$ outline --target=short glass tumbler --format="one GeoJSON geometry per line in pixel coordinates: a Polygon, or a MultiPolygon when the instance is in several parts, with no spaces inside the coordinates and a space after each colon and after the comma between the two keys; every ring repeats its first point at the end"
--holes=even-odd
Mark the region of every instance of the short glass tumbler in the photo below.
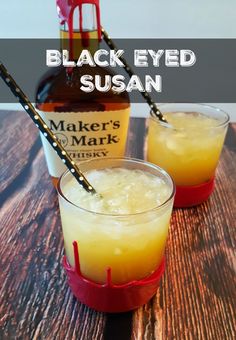
{"type": "Polygon", "coordinates": [[[166,117],[171,126],[162,125],[158,119],[150,116],[147,142],[148,146],[147,157],[149,161],[165,169],[172,177],[176,185],[175,207],[187,207],[197,205],[208,199],[214,188],[214,182],[215,172],[223,145],[229,121],[229,115],[222,110],[208,105],[189,103],[173,103],[159,105],[161,111],[166,117]]]}
{"type": "MultiPolygon", "coordinates": [[[[160,270],[163,266],[164,253],[175,192],[174,184],[171,178],[164,170],[153,164],[140,160],[125,158],[115,159],[103,159],[87,161],[80,164],[81,171],[85,173],[90,170],[123,168],[128,169],[137,169],[162,179],[168,188],[168,197],[163,204],[136,214],[106,214],[87,210],[69,201],[64,190],[66,183],[71,180],[71,175],[68,171],[61,177],[58,187],[60,209],[66,256],[64,263],[67,273],[70,285],[75,295],[84,303],[97,310],[108,312],[119,312],[136,308],[145,303],[155,294],[156,284],[160,277],[160,270]],[[75,274],[76,266],[79,267],[75,274]],[[152,287],[147,286],[152,283],[152,287]]],[[[145,200],[145,189],[134,198],[138,200],[145,200]]],[[[113,190],[116,190],[115,182],[113,190]]]]}

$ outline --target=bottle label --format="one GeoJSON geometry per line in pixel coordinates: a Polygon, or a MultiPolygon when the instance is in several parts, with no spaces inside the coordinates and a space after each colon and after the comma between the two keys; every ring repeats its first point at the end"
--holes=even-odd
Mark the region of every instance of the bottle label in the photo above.
{"type": "MultiPolygon", "coordinates": [[[[78,163],[87,159],[94,158],[117,157],[124,157],[129,121],[130,108],[121,110],[94,112],[46,112],[40,111],[40,115],[45,121],[74,161],[78,163]]],[[[63,163],[52,147],[42,134],[41,135],[42,142],[50,175],[54,177],[59,177],[67,169],[63,163]]]]}

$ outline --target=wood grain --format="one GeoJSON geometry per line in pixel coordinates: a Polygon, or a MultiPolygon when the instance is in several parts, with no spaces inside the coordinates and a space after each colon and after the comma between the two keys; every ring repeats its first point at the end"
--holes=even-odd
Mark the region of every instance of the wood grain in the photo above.
{"type": "MultiPolygon", "coordinates": [[[[1,273],[0,304],[0,339],[90,339],[101,339],[105,322],[105,315],[90,310],[75,299],[68,288],[64,272],[61,266],[61,262],[63,254],[63,244],[61,232],[57,199],[56,193],[52,186],[47,171],[43,153],[41,148],[34,152],[34,141],[38,138],[36,128],[30,123],[31,139],[24,140],[23,135],[9,144],[11,154],[18,154],[19,164],[15,174],[14,157],[8,160],[12,164],[7,164],[8,170],[3,175],[7,174],[7,182],[14,188],[13,192],[5,191],[1,213],[0,258],[1,273]],[[23,143],[31,145],[26,153],[26,147],[21,147],[23,143]],[[33,162],[27,162],[33,152],[34,156],[33,162]]],[[[7,118],[20,126],[26,115],[18,113],[10,113],[7,118]]],[[[8,125],[8,134],[13,136],[15,127],[14,123],[12,128],[8,125]]]]}
{"type": "Polygon", "coordinates": [[[221,159],[217,170],[216,189],[208,201],[197,207],[186,209],[175,209],[172,218],[166,251],[167,267],[158,292],[156,296],[151,302],[134,313],[133,322],[133,339],[236,339],[236,333],[235,323],[236,317],[236,275],[235,239],[236,213],[235,193],[236,189],[236,146],[235,139],[236,133],[235,128],[230,127],[221,159]]]}
{"type": "MultiPolygon", "coordinates": [[[[235,235],[236,207],[235,199],[236,185],[235,175],[236,163],[236,124],[230,126],[217,174],[216,189],[209,201],[195,208],[185,209],[176,209],[173,214],[166,252],[167,260],[167,268],[156,296],[146,305],[132,313],[108,315],[93,311],[78,302],[72,295],[67,285],[65,275],[61,265],[63,245],[56,192],[53,188],[48,175],[40,142],[36,129],[24,113],[16,112],[0,112],[1,135],[1,171],[0,192],[1,203],[0,248],[0,340],[23,339],[67,339],[98,340],[159,339],[236,339],[235,323],[236,297],[235,289],[236,283],[235,235]]],[[[127,149],[127,155],[140,158],[145,156],[145,119],[131,119],[129,139],[127,149]]]]}

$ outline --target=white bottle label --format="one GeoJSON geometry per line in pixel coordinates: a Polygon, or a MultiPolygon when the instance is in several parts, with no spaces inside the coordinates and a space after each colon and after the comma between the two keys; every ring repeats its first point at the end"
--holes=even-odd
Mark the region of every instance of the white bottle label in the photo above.
{"type": "MultiPolygon", "coordinates": [[[[89,112],[71,112],[67,113],[51,112],[46,112],[40,111],[40,114],[66,150],[75,162],[79,162],[91,158],[118,157],[124,157],[129,121],[130,108],[115,111],[89,112]]],[[[64,164],[44,136],[41,134],[42,143],[50,175],[54,177],[59,177],[66,169],[64,164]]]]}

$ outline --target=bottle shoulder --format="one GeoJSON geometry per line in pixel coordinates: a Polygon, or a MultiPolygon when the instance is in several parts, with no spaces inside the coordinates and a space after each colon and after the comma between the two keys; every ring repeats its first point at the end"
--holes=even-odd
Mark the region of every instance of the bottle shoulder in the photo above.
{"type": "Polygon", "coordinates": [[[112,76],[116,74],[111,68],[94,67],[86,66],[84,65],[82,68],[76,67],[69,73],[65,67],[59,67],[51,69],[43,75],[39,82],[36,92],[36,104],[39,109],[44,105],[53,107],[53,103],[59,106],[69,106],[74,108],[72,109],[84,110],[87,106],[89,111],[95,110],[102,111],[112,106],[116,109],[128,108],[130,104],[128,92],[124,92],[117,94],[110,90],[104,93],[96,90],[96,88],[93,92],[87,93],[80,89],[81,85],[80,79],[82,75],[88,74],[93,76],[100,75],[103,80],[106,74],[112,76]]]}

